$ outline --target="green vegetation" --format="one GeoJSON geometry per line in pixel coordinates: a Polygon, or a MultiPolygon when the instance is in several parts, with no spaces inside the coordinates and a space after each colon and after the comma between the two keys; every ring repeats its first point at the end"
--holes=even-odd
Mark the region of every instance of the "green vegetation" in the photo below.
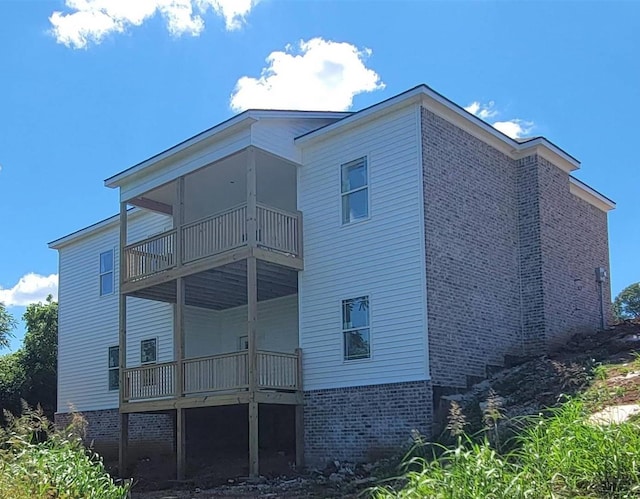
{"type": "MultiPolygon", "coordinates": [[[[22,399],[32,406],[40,406],[48,417],[52,417],[56,407],[57,373],[57,358],[58,304],[48,297],[46,303],[31,304],[27,308],[23,317],[26,327],[26,331],[22,348],[13,353],[0,356],[0,407],[16,415],[20,413],[22,399]]],[[[16,323],[0,303],[0,347],[7,346],[9,333],[16,323]]]]}
{"type": "Polygon", "coordinates": [[[12,315],[7,312],[4,304],[0,302],[0,348],[7,348],[9,345],[9,339],[12,335],[12,332],[16,325],[15,320],[12,315]]]}
{"type": "Polygon", "coordinates": [[[640,496],[640,426],[630,422],[608,425],[599,425],[589,422],[586,407],[580,400],[571,400],[559,408],[551,410],[549,414],[523,420],[523,427],[511,451],[499,453],[486,437],[478,441],[464,435],[459,436],[457,445],[449,447],[431,446],[429,459],[415,457],[407,463],[408,471],[398,487],[378,487],[373,492],[373,497],[379,499],[396,497],[405,498],[467,499],[484,498],[506,499],[531,498],[624,498],[640,496]]]}
{"type": "Polygon", "coordinates": [[[467,418],[479,419],[473,414],[464,414],[462,407],[453,401],[450,407],[449,422],[444,440],[453,444],[419,442],[405,461],[402,476],[371,490],[372,496],[377,499],[397,498],[472,499],[606,498],[613,499],[640,497],[640,417],[636,415],[621,423],[608,423],[594,418],[592,414],[607,407],[640,402],[640,355],[628,352],[625,356],[615,355],[601,362],[595,362],[580,376],[590,380],[575,396],[563,399],[564,403],[538,415],[506,420],[499,404],[502,399],[491,390],[483,406],[484,428],[473,435],[474,427],[467,418]],[[505,441],[505,434],[513,436],[505,441]]]}
{"type": "Polygon", "coordinates": [[[85,449],[80,438],[85,423],[79,416],[65,432],[56,432],[40,410],[32,410],[25,406],[21,418],[15,418],[9,414],[5,415],[8,420],[7,428],[0,431],[0,497],[16,499],[125,499],[128,494],[128,486],[117,486],[106,471],[99,457],[85,449]]]}
{"type": "Polygon", "coordinates": [[[617,320],[634,319],[640,319],[640,283],[634,283],[622,290],[615,299],[613,305],[613,311],[614,315],[617,320]]]}

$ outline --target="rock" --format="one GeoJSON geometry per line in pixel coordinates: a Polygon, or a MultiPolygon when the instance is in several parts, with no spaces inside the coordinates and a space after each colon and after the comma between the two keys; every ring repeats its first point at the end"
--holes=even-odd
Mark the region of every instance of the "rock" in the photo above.
{"type": "Polygon", "coordinates": [[[343,481],[344,479],[340,474],[336,473],[332,473],[329,477],[329,480],[335,483],[338,483],[343,481]]]}

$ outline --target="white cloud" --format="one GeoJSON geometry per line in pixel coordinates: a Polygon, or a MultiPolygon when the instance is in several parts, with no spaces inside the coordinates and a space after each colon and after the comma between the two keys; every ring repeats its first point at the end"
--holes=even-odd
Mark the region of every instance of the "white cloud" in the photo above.
{"type": "Polygon", "coordinates": [[[487,104],[482,104],[477,101],[473,101],[469,106],[465,107],[465,110],[475,115],[484,120],[491,118],[497,115],[498,111],[494,109],[495,101],[491,101],[487,104]]]}
{"type": "Polygon", "coordinates": [[[158,13],[164,18],[167,29],[174,37],[186,34],[197,36],[203,31],[205,24],[202,15],[211,8],[217,14],[224,19],[227,30],[239,29],[244,24],[246,17],[259,0],[65,0],[65,5],[71,12],[54,11],[49,19],[52,25],[52,33],[58,42],[72,48],[85,48],[91,43],[99,43],[110,33],[123,33],[129,26],[139,26],[158,13]]]}
{"type": "Polygon", "coordinates": [[[57,300],[58,292],[58,274],[53,274],[45,276],[34,273],[28,273],[19,279],[18,283],[11,288],[5,289],[0,286],[0,302],[5,304],[6,307],[17,306],[25,306],[33,303],[44,302],[48,295],[53,295],[54,300],[57,300]]]}
{"type": "MultiPolygon", "coordinates": [[[[521,138],[530,134],[534,127],[534,122],[525,120],[518,118],[502,121],[494,121],[491,125],[498,130],[512,138],[521,138]]],[[[490,101],[486,104],[474,101],[463,109],[486,121],[497,116],[500,113],[496,110],[494,101],[490,101]]]]}
{"type": "Polygon", "coordinates": [[[266,58],[267,66],[263,68],[259,78],[244,76],[239,79],[231,96],[230,105],[235,112],[251,108],[342,111],[351,108],[354,95],[384,88],[379,76],[375,71],[366,67],[365,60],[372,54],[369,49],[361,49],[349,43],[314,38],[307,41],[301,40],[297,47],[287,46],[284,51],[274,51],[266,58]]]}
{"type": "Polygon", "coordinates": [[[494,122],[492,126],[498,130],[512,138],[520,138],[528,136],[533,129],[534,123],[532,122],[519,119],[511,119],[513,120],[494,122]]]}

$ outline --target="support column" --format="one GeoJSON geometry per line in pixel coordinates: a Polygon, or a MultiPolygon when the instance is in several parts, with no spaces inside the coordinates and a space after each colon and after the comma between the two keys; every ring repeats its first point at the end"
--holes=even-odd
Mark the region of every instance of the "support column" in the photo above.
{"type": "Polygon", "coordinates": [[[257,189],[255,155],[255,150],[252,146],[247,149],[247,163],[246,167],[247,185],[247,242],[251,253],[246,262],[247,272],[247,325],[248,347],[249,419],[249,471],[250,477],[259,477],[259,463],[258,404],[255,399],[256,392],[258,387],[257,354],[257,261],[252,252],[256,246],[257,232],[257,189]]]}
{"type": "Polygon", "coordinates": [[[182,397],[184,390],[184,371],[183,367],[184,351],[184,318],[185,296],[185,282],[183,277],[176,277],[176,303],[174,309],[174,358],[176,362],[175,381],[174,392],[176,397],[182,397]]]}
{"type": "Polygon", "coordinates": [[[120,428],[119,451],[119,465],[118,467],[120,478],[127,478],[128,468],[128,444],[129,422],[129,413],[120,413],[120,428]]]}
{"type": "Polygon", "coordinates": [[[184,480],[186,473],[186,436],[185,413],[185,409],[181,408],[177,408],[176,411],[176,476],[177,480],[184,480]]]}
{"type": "Polygon", "coordinates": [[[304,458],[304,409],[302,393],[303,387],[303,380],[302,376],[303,372],[302,361],[302,350],[299,348],[296,349],[297,361],[297,389],[301,396],[301,401],[295,407],[295,452],[296,466],[300,471],[305,466],[304,458]]]}
{"type": "MultiPolygon", "coordinates": [[[[126,280],[128,263],[124,250],[127,243],[127,202],[121,202],[119,220],[120,224],[119,245],[119,278],[118,283],[119,305],[119,407],[121,407],[125,401],[125,385],[127,381],[124,376],[124,372],[126,365],[126,297],[121,291],[121,285],[126,280]]],[[[128,456],[128,414],[121,412],[120,417],[119,452],[119,471],[121,476],[125,477],[127,472],[128,456]]]]}

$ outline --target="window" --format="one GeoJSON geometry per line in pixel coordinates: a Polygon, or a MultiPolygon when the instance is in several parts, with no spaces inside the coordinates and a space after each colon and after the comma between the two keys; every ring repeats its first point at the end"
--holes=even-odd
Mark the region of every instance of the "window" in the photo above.
{"type": "Polygon", "coordinates": [[[141,340],[141,364],[155,363],[157,360],[157,340],[156,338],[141,340]]]}
{"type": "Polygon", "coordinates": [[[248,336],[240,336],[239,339],[239,349],[240,351],[244,350],[248,350],[248,336]]]}
{"type": "Polygon", "coordinates": [[[342,209],[342,221],[343,225],[368,218],[369,214],[368,203],[368,177],[367,158],[363,157],[353,161],[341,165],[341,187],[342,209]]]}
{"type": "Polygon", "coordinates": [[[357,298],[344,300],[342,302],[343,337],[344,349],[344,360],[350,360],[370,358],[370,331],[369,308],[369,299],[366,295],[357,298]]]}
{"type": "MultiPolygon", "coordinates": [[[[141,340],[141,364],[151,364],[157,362],[157,340],[156,338],[141,340]]],[[[142,371],[142,386],[151,386],[156,384],[155,369],[146,369],[142,371]]]]}
{"type": "Polygon", "coordinates": [[[108,387],[109,391],[118,390],[119,388],[119,346],[114,346],[108,348],[108,387]]]}
{"type": "Polygon", "coordinates": [[[102,296],[112,294],[114,291],[113,266],[114,268],[113,249],[100,254],[100,295],[102,296]]]}

